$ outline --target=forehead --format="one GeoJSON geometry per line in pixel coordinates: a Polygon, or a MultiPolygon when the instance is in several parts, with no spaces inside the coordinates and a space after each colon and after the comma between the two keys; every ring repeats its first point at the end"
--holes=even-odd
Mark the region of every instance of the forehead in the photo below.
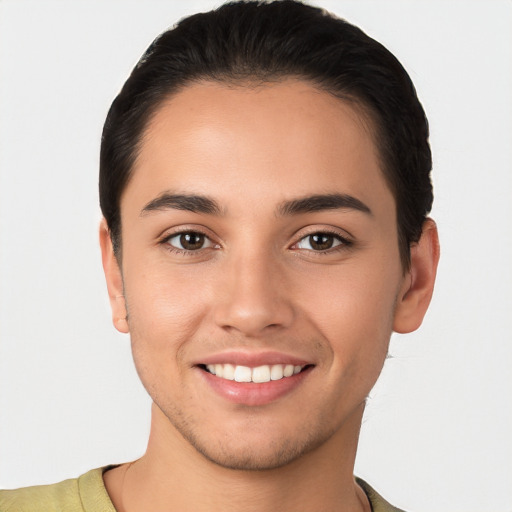
{"type": "Polygon", "coordinates": [[[145,130],[131,180],[120,203],[148,199],[167,189],[213,195],[221,200],[232,201],[236,191],[240,197],[281,201],[286,198],[315,193],[329,193],[341,187],[341,192],[365,197],[372,188],[387,189],[380,167],[370,121],[355,104],[341,100],[309,83],[299,80],[285,80],[278,83],[234,85],[206,82],[190,85],[166,100],[156,111],[145,130]]]}

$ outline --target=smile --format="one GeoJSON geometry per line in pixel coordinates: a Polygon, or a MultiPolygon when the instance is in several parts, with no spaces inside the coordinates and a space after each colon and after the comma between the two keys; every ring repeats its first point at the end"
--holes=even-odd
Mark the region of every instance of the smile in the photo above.
{"type": "Polygon", "coordinates": [[[266,383],[272,381],[276,381],[291,377],[301,372],[306,367],[301,365],[286,364],[263,365],[253,368],[246,366],[227,364],[209,364],[204,366],[207,371],[216,377],[230,381],[245,383],[266,383]]]}
{"type": "Polygon", "coordinates": [[[212,355],[205,361],[194,365],[199,372],[202,382],[218,396],[227,401],[235,404],[249,406],[260,406],[272,403],[282,398],[300,387],[312,372],[316,365],[293,356],[270,352],[255,354],[250,354],[239,352],[212,355]]]}

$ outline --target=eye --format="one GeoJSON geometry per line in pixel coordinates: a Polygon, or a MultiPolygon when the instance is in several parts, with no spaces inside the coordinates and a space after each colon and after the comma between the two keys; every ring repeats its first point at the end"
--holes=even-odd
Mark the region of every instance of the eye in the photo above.
{"type": "Polygon", "coordinates": [[[206,248],[214,247],[213,242],[205,235],[199,232],[190,231],[188,232],[182,232],[167,238],[165,242],[174,248],[183,251],[197,251],[206,248]]]}
{"type": "Polygon", "coordinates": [[[349,242],[338,235],[328,233],[316,232],[318,233],[313,233],[301,239],[295,246],[298,249],[303,249],[315,251],[325,251],[343,245],[350,245],[349,242]]]}

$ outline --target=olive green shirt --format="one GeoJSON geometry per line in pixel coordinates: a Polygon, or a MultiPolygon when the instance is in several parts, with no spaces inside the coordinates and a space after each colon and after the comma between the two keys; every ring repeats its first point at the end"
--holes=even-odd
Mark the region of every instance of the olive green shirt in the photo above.
{"type": "MultiPolygon", "coordinates": [[[[94,469],[75,479],[66,480],[56,484],[36,486],[12,490],[0,490],[0,512],[116,512],[104,485],[102,474],[113,466],[102,468],[94,469]]],[[[364,481],[357,479],[358,484],[362,487],[369,499],[373,512],[404,512],[388,504],[383,498],[364,481]]]]}

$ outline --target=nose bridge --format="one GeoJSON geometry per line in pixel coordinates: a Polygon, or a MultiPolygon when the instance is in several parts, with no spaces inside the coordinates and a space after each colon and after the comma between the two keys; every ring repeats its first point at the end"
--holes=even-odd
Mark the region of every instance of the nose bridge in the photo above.
{"type": "Polygon", "coordinates": [[[224,263],[225,267],[223,273],[225,280],[219,285],[224,287],[219,301],[216,305],[216,323],[223,328],[231,328],[249,336],[257,335],[267,328],[285,327],[291,322],[293,315],[292,306],[286,294],[285,276],[279,263],[279,258],[270,250],[262,248],[251,250],[247,248],[230,254],[224,263]]]}

